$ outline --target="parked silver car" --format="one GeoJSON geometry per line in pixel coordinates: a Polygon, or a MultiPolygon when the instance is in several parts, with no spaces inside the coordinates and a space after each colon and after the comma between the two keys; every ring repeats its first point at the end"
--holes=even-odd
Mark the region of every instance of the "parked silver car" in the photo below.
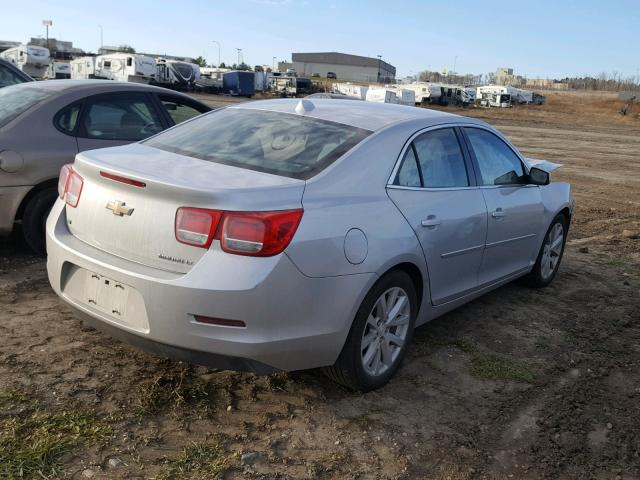
{"type": "Polygon", "coordinates": [[[523,276],[534,287],[549,285],[558,270],[574,206],[568,183],[549,183],[549,162],[534,168],[497,130],[478,120],[413,107],[334,100],[274,100],[241,104],[206,114],[135,145],[82,153],[61,171],[58,199],[47,222],[48,275],[55,292],[87,322],[155,353],[216,367],[264,372],[322,367],[339,383],[364,391],[382,386],[397,370],[411,340],[414,328],[499,286],[523,276]]]}
{"type": "Polygon", "coordinates": [[[44,223],[57,194],[56,186],[60,168],[66,163],[72,162],[77,153],[87,150],[126,144],[146,138],[184,120],[211,110],[211,108],[186,96],[166,89],[133,83],[91,80],[57,80],[24,83],[0,89],[0,235],[8,235],[16,223],[21,221],[23,234],[28,245],[38,252],[45,252],[44,223]]]}

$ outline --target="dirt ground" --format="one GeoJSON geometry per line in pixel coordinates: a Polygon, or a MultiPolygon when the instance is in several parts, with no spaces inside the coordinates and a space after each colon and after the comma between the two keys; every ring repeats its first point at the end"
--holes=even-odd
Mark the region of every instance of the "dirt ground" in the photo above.
{"type": "MultiPolygon", "coordinates": [[[[419,329],[402,370],[384,389],[363,395],[344,390],[314,371],[260,377],[249,374],[215,371],[151,356],[109,338],[77,321],[49,288],[43,259],[32,256],[16,238],[0,242],[0,478],[28,477],[105,478],[423,479],[640,479],[640,239],[631,237],[640,230],[640,119],[618,116],[619,102],[607,94],[549,94],[547,106],[501,110],[469,109],[456,112],[481,117],[501,128],[526,155],[565,164],[554,178],[572,182],[577,208],[564,260],[552,287],[534,291],[515,284],[507,285],[419,329]]],[[[213,105],[228,99],[208,97],[213,105]]]]}

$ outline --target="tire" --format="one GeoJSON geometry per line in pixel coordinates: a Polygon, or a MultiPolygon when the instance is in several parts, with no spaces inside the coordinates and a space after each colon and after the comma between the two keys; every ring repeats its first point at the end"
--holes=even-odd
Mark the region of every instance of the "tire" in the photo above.
{"type": "Polygon", "coordinates": [[[523,278],[524,283],[533,288],[542,288],[548,286],[554,279],[560,266],[565,247],[568,229],[568,220],[562,213],[555,217],[547,231],[532,271],[523,278]],[[551,244],[556,242],[560,243],[555,248],[551,248],[551,244]],[[562,239],[559,240],[558,234],[562,234],[562,239]]]}
{"type": "Polygon", "coordinates": [[[324,368],[324,373],[333,380],[351,389],[363,392],[370,391],[384,386],[396,372],[400,366],[413,336],[418,306],[416,289],[410,277],[403,271],[395,270],[382,277],[371,289],[364,299],[356,315],[344,346],[334,366],[324,368]],[[391,309],[400,305],[398,315],[390,318],[383,313],[388,301],[391,305],[391,309]],[[386,318],[386,322],[393,325],[386,325],[378,316],[386,318]]]}
{"type": "Polygon", "coordinates": [[[37,254],[42,255],[46,253],[45,230],[46,220],[58,194],[56,188],[46,188],[36,193],[28,202],[25,208],[22,219],[22,228],[24,240],[31,249],[37,254]]]}

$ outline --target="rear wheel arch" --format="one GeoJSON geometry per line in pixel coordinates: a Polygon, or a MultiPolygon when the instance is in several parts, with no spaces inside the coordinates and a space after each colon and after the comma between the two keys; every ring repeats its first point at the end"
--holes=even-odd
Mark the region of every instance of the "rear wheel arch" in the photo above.
{"type": "Polygon", "coordinates": [[[420,312],[420,308],[422,304],[425,281],[423,274],[415,263],[407,262],[403,262],[393,266],[380,275],[380,279],[392,272],[398,270],[405,272],[411,279],[416,291],[418,302],[418,315],[420,312]]]}
{"type": "Polygon", "coordinates": [[[22,220],[24,213],[25,208],[32,199],[36,195],[41,191],[51,188],[57,189],[58,178],[53,178],[44,181],[36,185],[32,188],[28,192],[22,200],[16,212],[15,220],[22,220]]]}

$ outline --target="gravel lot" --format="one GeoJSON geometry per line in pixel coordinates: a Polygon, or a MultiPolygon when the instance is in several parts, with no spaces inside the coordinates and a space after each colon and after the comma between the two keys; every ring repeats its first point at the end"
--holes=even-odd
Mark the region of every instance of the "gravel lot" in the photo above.
{"type": "MultiPolygon", "coordinates": [[[[515,284],[507,285],[419,329],[404,367],[386,388],[362,396],[344,390],[314,371],[265,377],[206,369],[147,355],[111,339],[77,321],[50,290],[44,260],[33,256],[14,238],[0,242],[0,477],[127,478],[212,478],[463,479],[506,478],[640,479],[640,239],[632,238],[640,229],[640,120],[619,117],[609,96],[554,94],[545,107],[515,108],[509,111],[465,110],[460,113],[483,117],[503,130],[527,155],[566,164],[554,178],[572,182],[578,206],[563,264],[552,287],[534,291],[515,284]]],[[[200,96],[213,104],[227,102],[226,98],[200,96]]]]}

